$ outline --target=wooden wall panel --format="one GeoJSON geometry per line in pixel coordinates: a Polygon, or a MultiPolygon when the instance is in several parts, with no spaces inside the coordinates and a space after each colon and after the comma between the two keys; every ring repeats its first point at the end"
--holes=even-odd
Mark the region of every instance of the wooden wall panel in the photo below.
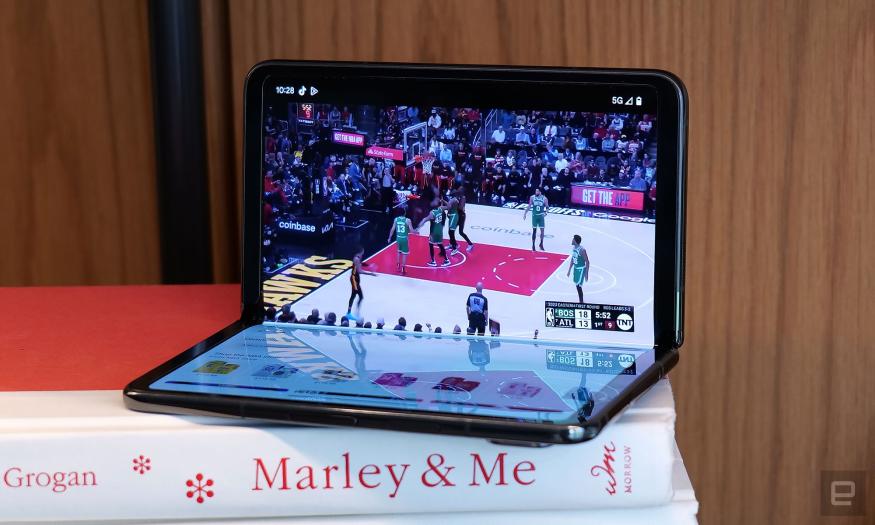
{"type": "Polygon", "coordinates": [[[228,4],[218,1],[206,1],[201,3],[204,72],[204,86],[207,160],[209,184],[212,243],[213,275],[216,282],[227,283],[240,281],[240,256],[242,233],[240,216],[242,211],[242,158],[238,152],[241,146],[235,140],[238,121],[234,117],[234,95],[242,95],[242,89],[235,89],[242,81],[238,78],[234,78],[231,73],[228,4]]]}
{"type": "Polygon", "coordinates": [[[875,283],[875,214],[871,162],[875,116],[872,95],[875,80],[875,4],[867,0],[770,2],[720,0],[711,2],[645,1],[582,2],[578,1],[364,1],[320,0],[295,2],[227,0],[234,129],[235,202],[239,201],[242,81],[252,64],[268,58],[397,61],[663,68],[677,73],[686,83],[691,97],[687,309],[687,340],[678,369],[672,374],[679,409],[678,440],[701,501],[701,523],[810,523],[819,521],[819,472],[824,469],[869,471],[870,486],[875,484],[875,386],[870,374],[875,364],[875,283]]]}
{"type": "Polygon", "coordinates": [[[0,4],[0,146],[0,285],[53,284],[156,283],[160,277],[148,33],[145,1],[81,0],[70,1],[6,0],[0,4]]]}

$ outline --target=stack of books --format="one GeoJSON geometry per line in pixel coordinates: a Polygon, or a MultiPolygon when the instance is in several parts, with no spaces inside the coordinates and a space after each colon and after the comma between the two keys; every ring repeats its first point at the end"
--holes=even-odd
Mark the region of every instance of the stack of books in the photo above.
{"type": "Polygon", "coordinates": [[[0,521],[60,522],[210,520],[254,520],[266,523],[421,523],[472,522],[531,523],[535,520],[584,524],[694,523],[698,506],[674,439],[675,405],[668,380],[661,381],[624,411],[593,440],[579,445],[557,445],[541,448],[496,444],[483,439],[346,428],[308,428],[223,418],[147,414],[125,410],[120,391],[8,392],[0,394],[0,521]]]}

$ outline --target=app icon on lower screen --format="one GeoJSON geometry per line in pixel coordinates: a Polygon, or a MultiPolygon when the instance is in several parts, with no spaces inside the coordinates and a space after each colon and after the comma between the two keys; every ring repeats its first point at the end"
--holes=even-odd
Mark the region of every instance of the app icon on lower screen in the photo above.
{"type": "Polygon", "coordinates": [[[282,378],[289,377],[299,371],[297,368],[287,365],[272,364],[266,365],[252,375],[256,377],[269,377],[282,378]]]}
{"type": "Polygon", "coordinates": [[[194,372],[199,373],[217,374],[226,375],[239,368],[240,365],[217,360],[215,361],[210,361],[195,369],[194,372]]]}

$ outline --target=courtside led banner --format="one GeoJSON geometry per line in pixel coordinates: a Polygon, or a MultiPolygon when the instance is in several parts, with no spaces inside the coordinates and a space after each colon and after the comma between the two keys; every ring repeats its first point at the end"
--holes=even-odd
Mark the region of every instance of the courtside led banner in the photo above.
{"type": "Polygon", "coordinates": [[[367,156],[398,161],[403,161],[403,151],[401,150],[376,146],[371,146],[366,149],[365,154],[367,156]]]}
{"type": "Polygon", "coordinates": [[[334,131],[332,135],[332,139],[334,143],[354,146],[363,147],[365,142],[365,136],[360,134],[340,131],[334,131]]]}
{"type": "Polygon", "coordinates": [[[605,208],[643,211],[644,207],[644,193],[639,191],[619,189],[597,186],[590,186],[582,184],[572,184],[571,191],[571,201],[576,204],[584,206],[591,206],[605,208]]]}

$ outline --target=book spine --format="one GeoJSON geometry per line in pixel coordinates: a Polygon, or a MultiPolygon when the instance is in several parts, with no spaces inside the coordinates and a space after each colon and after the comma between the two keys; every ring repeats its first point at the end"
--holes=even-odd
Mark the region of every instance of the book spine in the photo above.
{"type": "Polygon", "coordinates": [[[353,429],[344,430],[290,427],[204,426],[185,430],[18,433],[0,437],[0,519],[57,521],[111,519],[171,519],[481,511],[548,510],[633,507],[663,505],[672,498],[673,415],[611,424],[597,438],[584,444],[535,448],[501,445],[478,439],[353,429]]]}

